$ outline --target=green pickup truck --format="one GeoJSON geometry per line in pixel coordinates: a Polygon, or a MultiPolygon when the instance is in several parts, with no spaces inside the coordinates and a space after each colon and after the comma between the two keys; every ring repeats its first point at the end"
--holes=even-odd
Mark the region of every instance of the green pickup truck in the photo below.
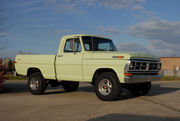
{"type": "Polygon", "coordinates": [[[94,86],[94,90],[97,96],[102,100],[108,101],[117,99],[121,93],[122,88],[128,89],[132,95],[137,96],[144,95],[148,93],[151,87],[151,81],[161,80],[161,76],[159,72],[161,68],[161,64],[160,59],[151,55],[145,53],[123,52],[119,52],[116,48],[111,39],[106,38],[98,36],[83,34],[77,34],[75,35],[69,35],[62,37],[57,55],[17,55],[15,61],[15,66],[17,73],[21,75],[28,76],[28,87],[31,93],[37,95],[44,93],[48,84],[54,87],[62,85],[65,91],[68,92],[75,91],[79,86],[79,82],[89,82],[94,86]]]}

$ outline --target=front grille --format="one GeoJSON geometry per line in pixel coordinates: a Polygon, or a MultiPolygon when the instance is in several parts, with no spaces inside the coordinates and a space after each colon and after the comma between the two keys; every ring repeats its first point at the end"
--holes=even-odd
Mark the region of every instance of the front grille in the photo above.
{"type": "Polygon", "coordinates": [[[126,71],[131,72],[158,72],[161,68],[161,63],[159,61],[149,60],[138,60],[132,59],[131,61],[130,59],[128,66],[128,70],[126,71]]]}
{"type": "Polygon", "coordinates": [[[154,73],[156,72],[134,72],[131,74],[136,75],[158,75],[159,73],[158,72],[154,73]]]}

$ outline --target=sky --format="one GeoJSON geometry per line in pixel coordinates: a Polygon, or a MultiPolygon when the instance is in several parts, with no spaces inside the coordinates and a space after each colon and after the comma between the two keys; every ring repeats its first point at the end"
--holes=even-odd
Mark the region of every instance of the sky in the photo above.
{"type": "Polygon", "coordinates": [[[121,51],[146,52],[159,57],[170,56],[180,56],[180,6],[180,0],[0,0],[0,7],[3,8],[3,17],[6,28],[3,32],[0,30],[0,57],[9,57],[13,58],[20,52],[24,53],[47,54],[57,54],[59,44],[62,36],[70,34],[93,34],[107,37],[113,40],[117,48],[121,51]]]}

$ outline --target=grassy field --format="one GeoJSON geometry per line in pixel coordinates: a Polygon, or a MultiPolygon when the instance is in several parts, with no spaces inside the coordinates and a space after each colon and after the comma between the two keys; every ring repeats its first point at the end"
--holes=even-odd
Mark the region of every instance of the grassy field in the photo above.
{"type": "Polygon", "coordinates": [[[167,81],[178,80],[180,81],[180,77],[174,76],[163,76],[161,80],[163,81],[167,81]]]}
{"type": "Polygon", "coordinates": [[[27,80],[28,78],[24,76],[15,76],[17,77],[13,76],[5,76],[9,79],[7,80],[27,80]]]}
{"type": "MultiPolygon", "coordinates": [[[[180,82],[180,77],[174,76],[163,76],[161,80],[162,81],[170,81],[177,80],[175,81],[179,80],[180,82]]],[[[13,76],[7,76],[9,80],[26,80],[29,78],[22,76],[15,76],[17,77],[13,76]]]]}

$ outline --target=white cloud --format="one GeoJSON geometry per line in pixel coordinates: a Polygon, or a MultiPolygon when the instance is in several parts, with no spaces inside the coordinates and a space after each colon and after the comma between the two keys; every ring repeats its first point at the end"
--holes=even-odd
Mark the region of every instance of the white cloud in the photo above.
{"type": "Polygon", "coordinates": [[[118,35],[122,33],[123,32],[118,29],[114,27],[110,26],[105,27],[101,26],[98,26],[97,29],[104,33],[110,34],[113,35],[118,35]]]}
{"type": "Polygon", "coordinates": [[[33,25],[32,27],[39,28],[46,28],[55,27],[57,25],[53,24],[35,24],[37,25],[33,25]]]}
{"type": "Polygon", "coordinates": [[[132,13],[141,14],[141,16],[148,15],[152,15],[152,12],[148,11],[143,7],[143,2],[144,4],[146,0],[37,0],[39,1],[35,0],[28,1],[26,0],[22,2],[16,2],[16,7],[19,8],[27,8],[21,13],[28,13],[42,11],[49,11],[54,10],[57,12],[63,13],[66,12],[80,14],[80,15],[85,12],[86,14],[86,9],[84,8],[90,7],[94,8],[92,9],[101,8],[106,8],[116,10],[126,10],[132,13]]]}
{"type": "Polygon", "coordinates": [[[7,46],[0,46],[0,50],[4,50],[6,47],[7,46]]]}
{"type": "Polygon", "coordinates": [[[43,11],[47,11],[48,9],[44,7],[34,7],[33,8],[29,8],[25,9],[26,10],[21,12],[25,13],[29,13],[43,11]]]}
{"type": "Polygon", "coordinates": [[[27,0],[23,2],[21,1],[17,2],[19,1],[16,2],[16,7],[28,7],[38,3],[41,3],[43,1],[41,0],[27,0]]]}
{"type": "Polygon", "coordinates": [[[142,52],[149,52],[149,50],[143,45],[139,44],[135,42],[124,42],[126,43],[122,43],[118,45],[119,50],[122,51],[129,51],[142,52]]]}
{"type": "Polygon", "coordinates": [[[65,29],[63,30],[49,30],[48,32],[52,34],[59,34],[66,33],[66,34],[71,32],[73,30],[65,29]]]}
{"type": "Polygon", "coordinates": [[[1,39],[0,40],[0,50],[4,50],[6,48],[7,44],[7,42],[1,39]]]}
{"type": "Polygon", "coordinates": [[[19,53],[14,51],[9,51],[5,49],[3,50],[1,50],[0,53],[0,58],[6,58],[4,57],[13,58],[11,57],[15,58],[15,56],[19,53]]]}
{"type": "Polygon", "coordinates": [[[8,34],[5,32],[2,31],[4,30],[0,31],[0,37],[2,37],[8,34]]]}
{"type": "Polygon", "coordinates": [[[130,42],[122,43],[119,45],[119,49],[125,51],[142,51],[147,52],[153,54],[157,56],[180,56],[180,21],[171,22],[169,21],[163,20],[159,18],[153,18],[148,21],[133,25],[129,27],[128,31],[124,31],[124,32],[117,28],[113,27],[108,27],[110,26],[105,27],[99,26],[98,29],[104,33],[107,33],[113,35],[120,35],[121,33],[125,34],[126,32],[132,36],[143,39],[146,41],[147,41],[148,45],[144,45],[140,43],[136,42],[130,42]]]}
{"type": "Polygon", "coordinates": [[[146,15],[152,16],[154,13],[151,11],[141,11],[146,15]]]}
{"type": "Polygon", "coordinates": [[[180,21],[175,22],[171,22],[157,18],[155,19],[153,19],[147,22],[140,23],[139,25],[135,25],[130,27],[130,34],[134,35],[134,36],[146,39],[153,41],[153,40],[156,41],[162,40],[161,41],[166,43],[169,44],[174,44],[172,45],[180,44],[180,21]]]}
{"type": "Polygon", "coordinates": [[[28,17],[27,21],[39,22],[40,21],[53,21],[57,19],[53,18],[35,18],[29,19],[28,17]]]}
{"type": "Polygon", "coordinates": [[[130,9],[133,11],[144,11],[146,9],[144,7],[140,6],[135,6],[130,9]]]}
{"type": "Polygon", "coordinates": [[[164,48],[162,49],[151,46],[147,46],[140,44],[142,43],[134,42],[124,42],[126,43],[122,43],[118,45],[118,49],[121,51],[125,51],[136,52],[144,52],[157,56],[161,57],[166,56],[178,56],[178,52],[177,54],[174,50],[168,48],[164,48]]]}
{"type": "Polygon", "coordinates": [[[5,15],[5,11],[4,7],[2,3],[2,1],[0,1],[0,50],[7,48],[6,47],[6,43],[2,38],[7,35],[6,28],[7,30],[6,20],[5,15]]]}
{"type": "Polygon", "coordinates": [[[84,3],[86,3],[90,6],[100,5],[105,7],[110,8],[117,10],[123,9],[126,8],[124,9],[129,9],[138,10],[134,8],[141,8],[141,10],[143,9],[142,4],[143,2],[144,4],[145,0],[80,0],[84,3]]]}
{"type": "Polygon", "coordinates": [[[80,0],[45,0],[46,5],[48,5],[53,8],[58,12],[66,12],[64,11],[69,12],[74,12],[74,11],[79,9],[80,0]]]}
{"type": "Polygon", "coordinates": [[[154,18],[146,22],[141,23],[137,25],[134,25],[129,27],[129,34],[131,34],[133,36],[144,39],[148,41],[149,45],[150,46],[146,47],[148,51],[156,55],[161,56],[171,56],[173,55],[180,56],[180,21],[172,22],[171,22],[157,18],[154,18]]]}
{"type": "Polygon", "coordinates": [[[145,13],[145,8],[143,6],[143,2],[144,4],[145,0],[45,0],[47,5],[49,5],[54,8],[58,11],[60,12],[63,11],[68,11],[72,12],[78,10],[82,10],[82,6],[87,6],[95,8],[99,7],[103,7],[116,10],[120,10],[124,9],[129,10],[133,12],[134,11],[142,11],[142,13],[145,13]]]}

